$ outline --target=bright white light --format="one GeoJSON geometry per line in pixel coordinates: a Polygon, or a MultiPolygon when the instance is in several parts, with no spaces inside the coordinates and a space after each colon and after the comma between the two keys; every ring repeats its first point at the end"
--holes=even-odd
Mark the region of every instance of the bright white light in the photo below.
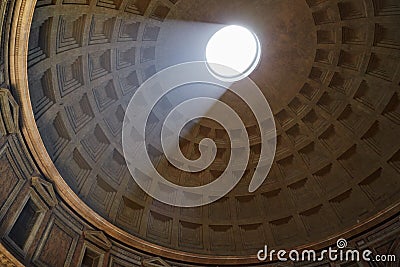
{"type": "Polygon", "coordinates": [[[209,41],[206,50],[206,58],[208,65],[212,72],[217,75],[227,79],[238,80],[242,79],[250,74],[256,68],[261,56],[260,45],[259,41],[255,34],[245,28],[240,26],[232,25],[223,28],[214,34],[209,41]]]}

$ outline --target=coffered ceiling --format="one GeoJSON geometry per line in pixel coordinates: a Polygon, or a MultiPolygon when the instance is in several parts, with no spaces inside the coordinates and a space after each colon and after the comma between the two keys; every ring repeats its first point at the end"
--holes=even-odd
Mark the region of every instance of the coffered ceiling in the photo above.
{"type": "MultiPolygon", "coordinates": [[[[279,248],[311,245],[351,229],[399,201],[400,193],[400,100],[400,3],[396,0],[163,0],[38,0],[30,32],[28,59],[29,90],[36,123],[47,151],[62,177],[81,200],[109,222],[134,236],[168,248],[208,255],[251,255],[266,244],[279,248]],[[246,25],[257,34],[262,44],[262,61],[251,77],[260,88],[272,107],[278,134],[276,158],[267,179],[260,189],[253,193],[246,191],[258,161],[261,145],[259,128],[244,103],[227,93],[220,97],[227,103],[236,106],[251,139],[251,157],[244,176],[237,187],[225,197],[209,205],[197,208],[176,208],[161,203],[146,195],[135,183],[125,164],[121,142],[121,129],[127,104],[141,83],[163,68],[182,62],[202,59],[201,47],[212,30],[226,24],[246,25]]],[[[174,168],[149,140],[149,152],[158,170],[175,182],[193,186],[206,183],[218,177],[229,159],[230,152],[228,135],[219,124],[208,120],[198,120],[189,125],[182,135],[181,148],[186,157],[194,159],[199,156],[198,145],[202,138],[210,137],[216,141],[218,150],[215,162],[205,171],[188,175],[174,168]]],[[[159,103],[165,110],[179,102],[179,89],[159,103]]],[[[162,124],[161,117],[153,117],[149,124],[162,124]]]]}

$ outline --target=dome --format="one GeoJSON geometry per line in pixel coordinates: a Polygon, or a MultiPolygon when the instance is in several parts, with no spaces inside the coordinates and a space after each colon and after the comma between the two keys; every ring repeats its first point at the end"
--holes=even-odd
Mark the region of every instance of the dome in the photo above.
{"type": "MultiPolygon", "coordinates": [[[[400,194],[400,143],[396,140],[400,130],[399,103],[400,73],[399,6],[395,1],[365,0],[322,1],[314,0],[249,1],[241,0],[137,0],[133,1],[115,0],[38,0],[35,6],[27,6],[21,18],[31,19],[26,26],[26,59],[14,59],[8,63],[17,74],[9,77],[19,89],[14,95],[21,107],[21,133],[31,160],[37,168],[36,174],[55,187],[53,193],[71,214],[70,223],[80,231],[99,230],[110,243],[111,250],[123,254],[131,249],[165,258],[161,260],[183,262],[190,264],[258,264],[255,253],[267,244],[275,249],[306,248],[321,249],[336,242],[339,237],[354,238],[397,214],[400,194]],[[233,135],[220,122],[207,118],[196,118],[187,123],[179,133],[179,148],[186,158],[193,161],[201,157],[202,140],[211,139],[215,145],[215,158],[207,168],[189,173],[181,170],[166,157],[160,138],[164,122],[175,107],[191,99],[213,97],[234,109],[244,126],[248,137],[249,158],[240,181],[229,193],[206,205],[195,207],[170,206],[152,197],[137,183],[124,154],[123,130],[125,115],[132,99],[154,75],[186,62],[200,62],[205,60],[208,41],[218,31],[230,25],[239,25],[246,28],[259,44],[259,61],[246,75],[257,87],[271,110],[271,117],[260,120],[246,101],[232,91],[214,84],[198,82],[177,86],[159,99],[147,119],[145,144],[147,153],[155,169],[170,182],[189,187],[203,186],[217,180],[224,172],[234,151],[231,145],[233,135]],[[263,147],[270,147],[275,153],[261,185],[254,190],[249,190],[249,185],[264,159],[263,147]],[[263,139],[265,127],[274,131],[277,139],[263,139]],[[80,226],[74,222],[82,219],[86,221],[80,226]]],[[[213,107],[194,106],[205,116],[213,107]]],[[[172,193],[160,186],[158,193],[170,197],[172,193]]]]}

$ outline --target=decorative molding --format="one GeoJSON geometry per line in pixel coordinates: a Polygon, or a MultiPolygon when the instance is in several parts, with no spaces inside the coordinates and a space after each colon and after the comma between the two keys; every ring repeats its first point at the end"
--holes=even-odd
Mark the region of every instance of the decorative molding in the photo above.
{"type": "Polygon", "coordinates": [[[55,193],[52,184],[46,181],[39,177],[35,176],[34,175],[31,179],[33,187],[36,189],[39,194],[46,202],[49,206],[54,207],[58,204],[58,201],[55,193]]]}
{"type": "Polygon", "coordinates": [[[152,258],[144,260],[143,261],[142,265],[145,267],[172,267],[162,259],[158,257],[154,258],[152,258]]]}
{"type": "Polygon", "coordinates": [[[34,242],[37,233],[44,219],[45,215],[48,210],[47,206],[35,191],[31,187],[29,192],[25,198],[20,205],[18,209],[13,216],[12,220],[7,226],[6,232],[4,240],[7,245],[14,247],[19,256],[26,257],[29,249],[34,242]],[[31,208],[34,205],[34,211],[36,215],[33,217],[31,216],[32,221],[28,228],[26,229],[25,238],[22,243],[18,245],[12,236],[13,229],[18,220],[22,216],[25,209],[29,204],[31,208]]]}
{"type": "MultiPolygon", "coordinates": [[[[6,10],[7,4],[8,1],[1,1],[0,4],[0,43],[1,43],[3,28],[4,19],[6,10]]],[[[0,61],[2,61],[1,59],[0,61]]]]}
{"type": "Polygon", "coordinates": [[[77,246],[79,238],[79,234],[69,227],[62,219],[55,215],[50,218],[50,219],[47,225],[42,238],[39,244],[36,248],[35,254],[33,256],[32,261],[35,265],[40,266],[72,266],[73,256],[77,246]],[[57,247],[52,244],[58,243],[57,247]]]}
{"type": "Polygon", "coordinates": [[[0,266],[9,267],[22,267],[24,266],[1,244],[0,245],[0,266]]]}
{"type": "Polygon", "coordinates": [[[102,231],[88,230],[86,231],[84,231],[84,237],[88,240],[92,242],[100,247],[104,249],[109,250],[111,249],[112,244],[102,231]]]}
{"type": "Polygon", "coordinates": [[[24,172],[20,170],[21,163],[17,158],[18,156],[19,146],[13,142],[11,137],[6,144],[0,149],[0,171],[1,177],[7,177],[7,179],[0,179],[0,187],[2,190],[0,196],[1,201],[0,206],[0,221],[8,214],[10,207],[20,193],[26,181],[25,177],[24,172]]]}
{"type": "Polygon", "coordinates": [[[0,88],[0,110],[1,114],[0,119],[0,134],[4,136],[4,135],[16,133],[19,131],[18,123],[19,113],[19,106],[13,97],[8,89],[0,88]]]}
{"type": "Polygon", "coordinates": [[[85,241],[80,255],[79,262],[79,266],[82,266],[84,261],[86,261],[85,267],[88,261],[92,264],[90,266],[96,267],[100,267],[103,266],[105,255],[105,251],[102,250],[96,246],[89,242],[85,241]]]}

